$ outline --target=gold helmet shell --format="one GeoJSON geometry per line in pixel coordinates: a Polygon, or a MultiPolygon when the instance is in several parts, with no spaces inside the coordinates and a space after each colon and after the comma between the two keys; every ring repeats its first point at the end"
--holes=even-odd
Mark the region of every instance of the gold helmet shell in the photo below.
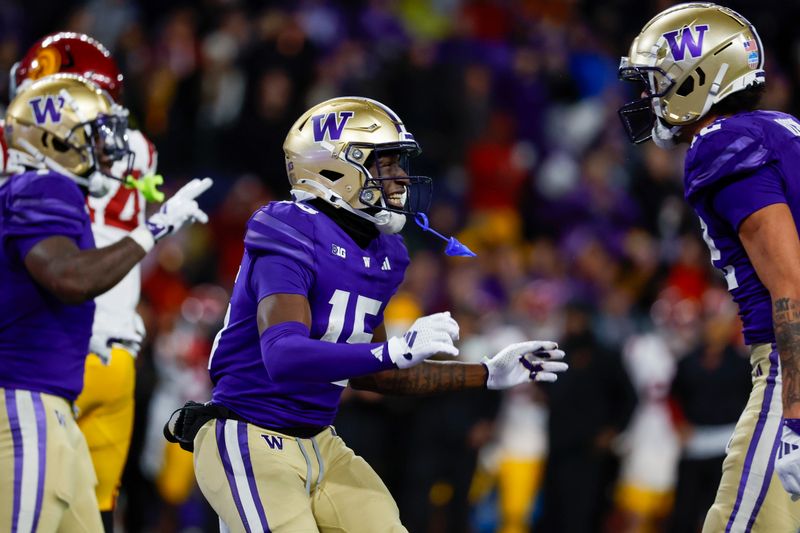
{"type": "Polygon", "coordinates": [[[658,14],[647,23],[632,43],[628,56],[621,59],[619,73],[621,79],[643,82],[653,111],[658,118],[671,127],[679,127],[695,122],[704,116],[713,105],[733,93],[764,82],[764,49],[755,28],[743,17],[731,9],[711,3],[686,3],[674,6],[658,14]]]}
{"type": "MultiPolygon", "coordinates": [[[[348,96],[334,98],[316,105],[304,113],[292,126],[283,145],[288,177],[295,197],[320,197],[337,206],[358,210],[374,207],[388,208],[382,198],[381,177],[371,175],[368,169],[372,160],[382,151],[398,152],[403,157],[417,155],[420,151],[419,145],[398,116],[386,106],[369,98],[348,96]]],[[[430,182],[429,178],[409,176],[406,181],[412,184],[430,182]]],[[[416,209],[401,212],[415,213],[416,209]]]]}
{"type": "Polygon", "coordinates": [[[98,169],[98,156],[103,155],[114,161],[129,154],[125,132],[127,124],[125,111],[113,102],[109,95],[92,82],[75,74],[56,74],[36,81],[15,97],[9,105],[6,113],[5,130],[8,147],[26,153],[48,168],[67,175],[82,183],[81,179],[98,169]]]}

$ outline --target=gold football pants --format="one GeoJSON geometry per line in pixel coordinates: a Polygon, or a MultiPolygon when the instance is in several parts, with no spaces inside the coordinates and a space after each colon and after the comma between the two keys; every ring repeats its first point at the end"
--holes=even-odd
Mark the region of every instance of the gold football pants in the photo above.
{"type": "Polygon", "coordinates": [[[195,473],[201,490],[222,521],[233,532],[307,533],[317,531],[325,533],[396,533],[407,532],[400,522],[398,508],[382,481],[367,463],[344,444],[331,428],[327,428],[312,438],[297,438],[267,430],[240,421],[219,419],[207,422],[200,430],[194,440],[195,473]]]}
{"type": "Polygon", "coordinates": [[[751,354],[751,362],[753,370],[753,387],[747,404],[734,430],[723,465],[722,477],[715,501],[708,513],[703,528],[703,533],[721,533],[760,532],[766,533],[797,532],[800,527],[800,501],[793,502],[773,470],[781,433],[782,402],[781,393],[781,376],[778,353],[770,344],[754,345],[751,354]]]}
{"type": "Polygon", "coordinates": [[[0,531],[26,533],[103,533],[103,528],[95,494],[96,478],[84,437],[75,422],[71,407],[66,400],[48,394],[18,389],[0,389],[0,531]]]}

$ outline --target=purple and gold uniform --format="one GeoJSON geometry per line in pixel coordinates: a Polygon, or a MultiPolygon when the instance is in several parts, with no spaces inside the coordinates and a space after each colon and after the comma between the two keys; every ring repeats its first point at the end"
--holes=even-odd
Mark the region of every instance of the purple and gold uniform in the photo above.
{"type": "Polygon", "coordinates": [[[209,421],[195,437],[195,469],[200,488],[231,531],[289,530],[294,531],[405,531],[399,520],[398,511],[386,488],[368,464],[346,447],[330,426],[336,414],[339,400],[348,378],[393,367],[381,343],[370,343],[374,329],[382,323],[384,309],[402,281],[410,257],[400,236],[379,234],[364,250],[328,216],[306,203],[274,202],[256,212],[248,223],[244,254],[223,329],[216,338],[209,366],[214,387],[213,402],[231,410],[241,420],[223,419],[209,421]],[[364,347],[357,364],[346,358],[310,365],[299,375],[284,370],[285,358],[304,358],[302,353],[284,354],[271,350],[259,336],[256,317],[258,303],[267,296],[278,293],[303,295],[308,299],[311,311],[310,339],[364,347]],[[326,382],[321,376],[335,378],[326,382]]]}
{"type": "Polygon", "coordinates": [[[760,281],[738,237],[739,226],[748,216],[769,205],[783,203],[789,206],[795,221],[800,221],[800,181],[795,177],[800,164],[800,122],[794,117],[780,112],[754,111],[716,120],[697,134],[687,154],[685,168],[685,196],[700,218],[704,239],[710,248],[712,263],[724,273],[728,288],[738,305],[746,343],[751,346],[751,362],[753,369],[753,388],[746,408],[729,443],[728,452],[723,468],[723,476],[716,500],[706,519],[704,532],[747,531],[755,527],[762,531],[796,531],[800,525],[800,502],[792,502],[774,472],[774,460],[779,443],[782,411],[780,364],[773,331],[771,298],[768,290],[760,281]]]}
{"type": "Polygon", "coordinates": [[[80,249],[94,248],[94,243],[83,194],[75,183],[66,177],[49,171],[38,171],[11,176],[0,188],[0,305],[3,311],[0,321],[0,472],[0,528],[4,531],[56,531],[102,531],[94,493],[95,477],[85,441],[73,418],[71,404],[82,389],[84,363],[91,332],[94,303],[90,301],[79,305],[66,305],[37,285],[24,266],[24,258],[39,241],[52,236],[63,236],[73,240],[80,249]]]}

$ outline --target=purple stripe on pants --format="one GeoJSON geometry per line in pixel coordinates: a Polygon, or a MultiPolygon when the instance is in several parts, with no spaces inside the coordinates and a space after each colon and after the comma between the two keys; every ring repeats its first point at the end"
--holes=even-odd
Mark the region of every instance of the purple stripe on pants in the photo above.
{"type": "MultiPolygon", "coordinates": [[[[228,481],[234,501],[247,533],[251,533],[251,529],[244,511],[236,484],[234,475],[225,440],[225,432],[224,432],[226,421],[225,419],[216,419],[216,438],[219,452],[228,481]]],[[[230,423],[236,424],[236,421],[231,420],[230,423]]]]}
{"type": "Polygon", "coordinates": [[[14,451],[14,489],[11,533],[17,533],[21,499],[23,460],[23,445],[21,431],[17,409],[15,394],[15,390],[6,388],[5,393],[6,406],[13,443],[14,451]]]}
{"type": "Polygon", "coordinates": [[[38,478],[36,502],[35,510],[32,527],[32,531],[36,531],[37,529],[42,507],[45,479],[47,452],[47,424],[46,415],[41,396],[41,393],[35,392],[32,396],[37,425],[39,461],[38,468],[38,478]]]}
{"type": "MultiPolygon", "coordinates": [[[[779,423],[779,427],[774,439],[771,456],[762,484],[760,492],[749,520],[745,531],[750,532],[762,506],[770,485],[774,468],[776,454],[781,441],[781,427],[779,423]]],[[[773,363],[777,373],[778,363],[777,365],[778,355],[777,350],[773,349],[770,357],[771,367],[773,363]]],[[[767,380],[771,379],[774,386],[775,379],[771,373],[767,380]]]]}
{"type": "Polygon", "coordinates": [[[725,530],[726,533],[730,533],[731,528],[735,520],[740,507],[749,476],[753,458],[761,437],[770,407],[776,378],[778,369],[777,358],[777,353],[773,348],[773,352],[769,355],[770,367],[769,374],[767,378],[766,388],[762,402],[762,406],[753,436],[750,443],[743,467],[743,471],[738,488],[736,500],[730,517],[725,530]]]}
{"type": "Polygon", "coordinates": [[[254,501],[264,533],[270,533],[270,531],[263,506],[258,493],[256,482],[249,451],[248,436],[248,424],[241,422],[238,425],[237,431],[240,450],[252,497],[254,501]]]}

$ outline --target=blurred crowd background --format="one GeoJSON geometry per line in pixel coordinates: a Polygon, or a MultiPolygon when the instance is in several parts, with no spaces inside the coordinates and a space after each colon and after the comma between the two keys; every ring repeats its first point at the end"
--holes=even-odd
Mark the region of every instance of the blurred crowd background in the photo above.
{"type": "MultiPolygon", "coordinates": [[[[411,169],[436,181],[430,224],[444,234],[455,234],[478,254],[477,259],[445,258],[442,244],[410,224],[404,232],[413,260],[404,284],[385,314],[390,335],[423,314],[450,309],[462,327],[461,358],[474,361],[522,338],[555,339],[567,350],[571,370],[554,385],[416,399],[390,398],[347,392],[336,430],[379,471],[397,500],[410,532],[485,532],[696,531],[714,495],[725,444],[750,389],[750,373],[734,307],[720,275],[712,270],[698,223],[682,200],[682,153],[628,145],[615,110],[636,95],[615,79],[618,61],[647,19],[674,2],[649,0],[352,0],[302,0],[279,2],[249,0],[97,0],[87,1],[7,0],[0,3],[0,103],[8,102],[8,69],[41,35],[58,30],[84,31],[109,46],[126,77],[124,99],[137,126],[155,142],[169,191],[193,177],[212,176],[216,186],[202,198],[211,220],[161,244],[144,264],[142,304],[149,337],[138,360],[136,427],[118,510],[120,529],[129,532],[216,532],[217,522],[194,484],[190,454],[165,443],[160,428],[171,412],[189,399],[207,400],[211,388],[205,368],[213,337],[220,327],[241,255],[244,224],[258,206],[289,195],[281,145],[290,125],[309,106],[335,95],[361,95],[378,99],[396,110],[424,148],[411,169]]],[[[754,22],[766,46],[768,80],[765,107],[797,113],[800,75],[800,3],[775,0],[724,2],[754,22]]]]}

